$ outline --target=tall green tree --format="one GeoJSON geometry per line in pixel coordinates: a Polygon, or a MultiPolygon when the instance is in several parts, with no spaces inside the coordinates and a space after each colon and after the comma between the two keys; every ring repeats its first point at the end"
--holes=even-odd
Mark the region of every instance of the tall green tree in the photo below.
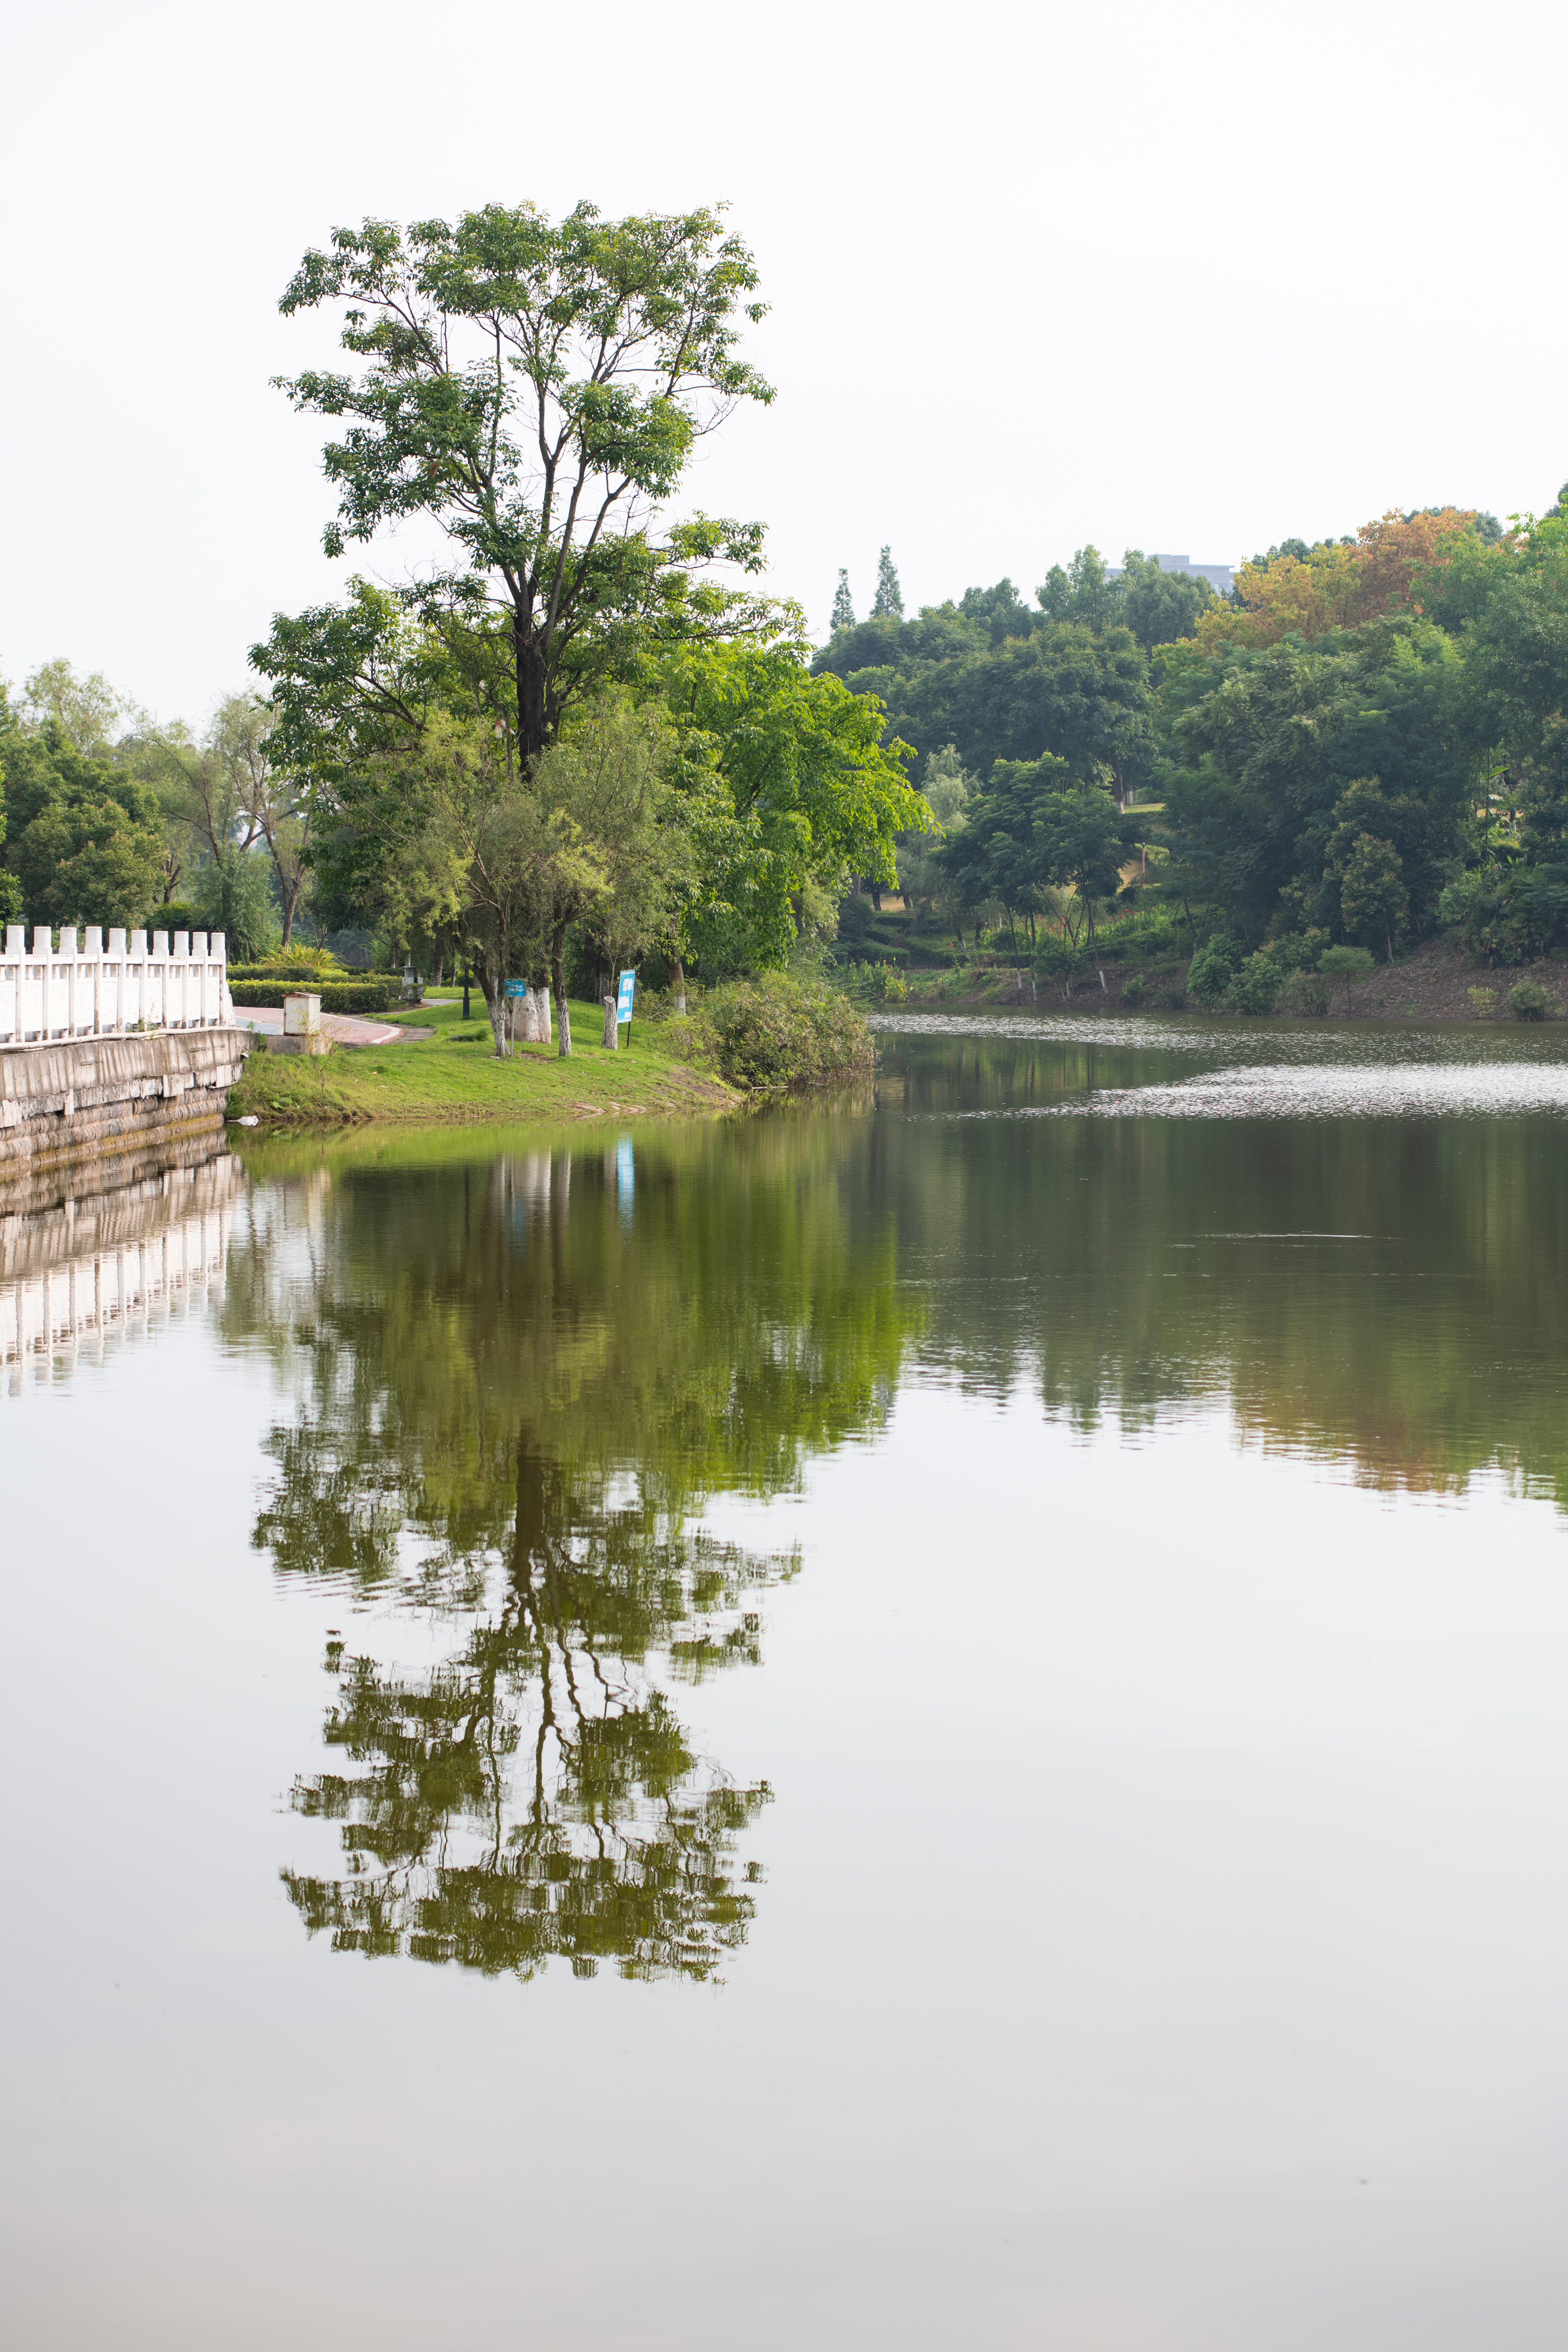
{"type": "MultiPolygon", "coordinates": [[[[525,763],[544,750],[572,698],[620,670],[643,644],[744,622],[745,599],[692,576],[719,560],[754,570],[762,559],[759,526],[705,519],[659,527],[700,442],[739,400],[771,401],[773,390],[737,351],[742,327],[762,318],[752,257],[711,210],[605,221],[586,203],[556,225],[527,203],[398,226],[375,220],[334,231],[328,249],[309,251],[281,300],[284,313],[341,305],[351,372],[307,371],[286,384],[298,411],[348,424],[323,456],[340,505],[324,540],[332,555],[416,513],[432,520],[450,546],[450,564],[405,594],[408,605],[437,627],[463,626],[476,641],[470,658],[489,674],[489,698],[525,763]]],[[[332,658],[332,620],[308,615],[294,657],[332,658]]],[[[252,657],[266,675],[279,676],[278,631],[252,657]]]]}
{"type": "Polygon", "coordinates": [[[158,898],[163,837],[159,804],[150,787],[130,772],[77,751],[51,718],[34,734],[16,731],[0,739],[5,821],[5,862],[16,886],[5,896],[33,923],[136,927],[143,925],[158,898]]]}
{"type": "Polygon", "coordinates": [[[1215,603],[1215,591],[1204,577],[1164,572],[1155,561],[1136,550],[1128,550],[1123,556],[1121,615],[1145,650],[1192,636],[1202,614],[1215,603]]]}
{"type": "Polygon", "coordinates": [[[808,899],[826,912],[856,873],[889,886],[896,879],[896,842],[900,831],[930,825],[931,811],[907,778],[902,743],[884,740],[884,712],[875,698],[851,693],[835,675],[811,676],[805,644],[783,637],[773,643],[690,648],[671,658],[664,678],[668,709],[682,732],[686,785],[697,799],[692,838],[700,881],[685,916],[684,937],[710,971],[782,965],[805,928],[808,899]]]}
{"type": "Polygon", "coordinates": [[[903,620],[903,602],[897,572],[892,562],[889,546],[884,545],[879,551],[876,590],[871,610],[871,618],[903,620]]]}
{"type": "Polygon", "coordinates": [[[830,625],[831,633],[835,637],[855,626],[855,617],[847,569],[840,568],[832,608],[830,625]]]}
{"type": "Polygon", "coordinates": [[[1125,595],[1124,583],[1111,579],[1104,558],[1093,545],[1077,551],[1069,567],[1053,566],[1037,593],[1037,602],[1048,619],[1098,631],[1121,625],[1125,595]]]}

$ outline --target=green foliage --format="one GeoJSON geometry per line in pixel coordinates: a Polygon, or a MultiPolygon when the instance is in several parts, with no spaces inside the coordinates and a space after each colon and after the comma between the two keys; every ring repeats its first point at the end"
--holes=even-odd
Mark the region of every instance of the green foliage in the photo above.
{"type": "Polygon", "coordinates": [[[899,833],[929,828],[932,814],[904,772],[901,744],[883,741],[883,714],[875,700],[852,694],[837,677],[810,675],[803,645],[784,640],[691,648],[672,658],[662,674],[667,703],[680,731],[676,785],[689,797],[696,882],[686,906],[682,933],[708,973],[784,967],[804,927],[808,892],[826,890],[837,900],[851,874],[889,886],[896,878],[895,845],[899,833]]]}
{"type": "Polygon", "coordinates": [[[1352,940],[1386,944],[1388,961],[1393,961],[1394,940],[1405,933],[1408,910],[1408,895],[1404,885],[1402,863],[1392,844],[1363,832],[1355,836],[1340,873],[1341,918],[1343,929],[1352,940]]]}
{"type": "Polygon", "coordinates": [[[1401,618],[1308,646],[1292,638],[1258,653],[1184,656],[1165,669],[1165,715],[1181,763],[1163,789],[1176,879],[1247,927],[1265,928],[1288,908],[1295,923],[1340,927],[1344,878],[1363,834],[1387,844],[1398,860],[1397,877],[1384,860],[1373,873],[1363,853],[1352,890],[1358,920],[1397,934],[1396,881],[1415,929],[1428,924],[1459,855],[1472,789],[1472,766],[1456,726],[1460,672],[1455,646],[1431,622],[1401,618]]]}
{"type": "Polygon", "coordinates": [[[1286,973],[1280,983],[1276,1010],[1298,1015],[1322,1015],[1329,1010],[1329,990],[1326,981],[1319,971],[1309,970],[1295,970],[1286,973]]]}
{"type": "Polygon", "coordinates": [[[1247,1014],[1266,1014],[1275,1011],[1285,973],[1273,951],[1262,948],[1242,961],[1236,968],[1226,989],[1224,1000],[1230,1009],[1247,1014]]]}
{"type": "Polygon", "coordinates": [[[230,993],[236,1007],[276,1007],[285,992],[304,990],[320,995],[322,1011],[351,1014],[375,1014],[387,1012],[402,1004],[401,982],[389,977],[342,982],[321,981],[308,973],[285,977],[238,979],[229,974],[230,993]]]}
{"type": "Polygon", "coordinates": [[[359,974],[351,974],[332,951],[323,948],[306,948],[295,945],[280,955],[263,963],[239,966],[231,958],[228,968],[231,980],[347,980],[359,974]]]}
{"type": "Polygon", "coordinates": [[[876,1045],[861,1018],[843,995],[825,986],[803,982],[782,972],[770,972],[758,982],[735,983],[706,996],[695,1019],[698,1029],[725,1078],[758,1097],[801,1095],[868,1079],[875,1068],[876,1045]]]}
{"type": "Polygon", "coordinates": [[[1445,887],[1437,905],[1438,922],[1473,956],[1489,964],[1516,964],[1544,954],[1568,931],[1568,886],[1554,871],[1513,862],[1476,866],[1445,887]]]}
{"type": "Polygon", "coordinates": [[[836,636],[854,627],[855,617],[847,569],[840,568],[832,608],[830,626],[832,634],[836,636]]]}
{"type": "Polygon", "coordinates": [[[1242,944],[1229,934],[1220,930],[1205,940],[1192,959],[1187,976],[1187,991],[1202,1004],[1216,1005],[1226,996],[1233,976],[1243,961],[1242,944]]]}
{"type": "Polygon", "coordinates": [[[1124,557],[1120,618],[1125,621],[1145,651],[1192,635],[1200,614],[1215,602],[1215,592],[1206,578],[1163,572],[1152,557],[1146,558],[1138,551],[1128,551],[1124,557]]]}
{"type": "Polygon", "coordinates": [[[884,545],[879,551],[877,583],[871,612],[871,619],[902,620],[903,615],[903,603],[897,572],[891,559],[889,546],[884,545]]]}
{"type": "Polygon", "coordinates": [[[205,928],[224,932],[229,961],[243,965],[258,962],[278,941],[279,932],[273,900],[270,864],[264,856],[230,846],[195,876],[195,901],[205,928]]]}
{"type": "Polygon", "coordinates": [[[1555,1002],[1544,986],[1529,980],[1521,980],[1510,990],[1505,1000],[1509,1010],[1516,1020],[1538,1022],[1558,1009],[1555,1002]]]}
{"type": "Polygon", "coordinates": [[[1089,961],[1088,946],[1075,945],[1064,937],[1047,932],[1038,936],[1031,961],[1037,975],[1043,978],[1065,978],[1085,968],[1089,961]]]}
{"type": "Polygon", "coordinates": [[[1371,950],[1362,946],[1340,944],[1325,949],[1319,959],[1318,971],[1328,979],[1340,981],[1347,984],[1365,977],[1372,968],[1373,960],[1371,950]]]}
{"type": "Polygon", "coordinates": [[[163,842],[158,803],[147,784],[73,746],[51,718],[37,734],[9,733],[0,738],[0,774],[4,778],[5,867],[15,878],[5,898],[32,922],[136,928],[158,897],[163,842]]]}
{"type": "Polygon", "coordinates": [[[973,907],[994,899],[1014,914],[1038,903],[1042,893],[1052,888],[1073,890],[1088,935],[1092,936],[1095,902],[1112,895],[1120,884],[1120,865],[1130,845],[1131,828],[1101,789],[1068,786],[1066,763],[1048,755],[1032,761],[996,761],[989,785],[970,803],[964,826],[934,856],[963,902],[973,907]]]}
{"type": "MultiPolygon", "coordinates": [[[[763,317],[751,256],[711,211],[605,221],[586,203],[555,225],[531,205],[489,205],[455,219],[335,229],[328,250],[309,252],[281,300],[284,313],[340,305],[351,373],[308,371],[287,386],[298,411],[348,423],[322,460],[340,503],[325,541],[331,555],[419,513],[447,537],[453,562],[400,598],[440,636],[485,709],[510,729],[524,762],[553,738],[568,701],[608,677],[622,677],[649,646],[749,623],[757,610],[736,592],[692,584],[692,574],[721,560],[755,570],[761,562],[759,528],[700,517],[654,540],[646,517],[674,497],[700,436],[737,399],[772,400],[771,387],[737,353],[742,327],[763,317]]],[[[311,693],[341,652],[331,609],[277,625],[252,660],[276,682],[289,751],[310,730],[311,693]]],[[[375,717],[376,683],[351,673],[364,716],[375,717]]]]}

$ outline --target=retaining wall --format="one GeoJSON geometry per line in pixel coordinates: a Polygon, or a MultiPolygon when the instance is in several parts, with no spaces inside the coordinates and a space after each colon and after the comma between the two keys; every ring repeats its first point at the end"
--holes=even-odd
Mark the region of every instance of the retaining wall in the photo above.
{"type": "Polygon", "coordinates": [[[221,1132],[228,1090],[238,1079],[251,1039],[238,1028],[206,1028],[76,1039],[53,1045],[0,1046],[0,1184],[16,1176],[138,1152],[203,1132],[221,1132]]]}

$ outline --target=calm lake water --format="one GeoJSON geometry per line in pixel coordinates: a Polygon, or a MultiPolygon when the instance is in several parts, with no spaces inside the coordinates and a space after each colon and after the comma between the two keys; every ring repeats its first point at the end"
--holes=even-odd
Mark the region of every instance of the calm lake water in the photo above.
{"type": "Polygon", "coordinates": [[[433,2352],[470,2339],[531,2352],[1557,2352],[1568,2269],[1568,1041],[1554,1032],[1347,1032],[1059,1017],[891,1027],[874,1100],[721,1129],[442,1133],[279,1146],[0,1227],[7,1895],[5,2341],[53,2352],[433,2352]]]}

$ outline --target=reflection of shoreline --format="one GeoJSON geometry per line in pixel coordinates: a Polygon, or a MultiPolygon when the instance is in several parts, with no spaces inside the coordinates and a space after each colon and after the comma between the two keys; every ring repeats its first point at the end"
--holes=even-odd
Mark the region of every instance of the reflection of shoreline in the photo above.
{"type": "MultiPolygon", "coordinates": [[[[168,1150],[147,1155],[151,1164],[138,1181],[58,1198],[58,1179],[7,1189],[0,1197],[0,1360],[9,1370],[11,1393],[19,1393],[29,1360],[46,1379],[61,1353],[74,1361],[83,1340],[100,1358],[106,1333],[146,1328],[154,1315],[166,1315],[175,1301],[223,1283],[233,1207],[246,1181],[237,1160],[205,1138],[205,1157],[193,1149],[172,1166],[168,1150]]],[[[112,1173],[123,1178],[126,1162],[116,1160],[112,1173]]]]}

